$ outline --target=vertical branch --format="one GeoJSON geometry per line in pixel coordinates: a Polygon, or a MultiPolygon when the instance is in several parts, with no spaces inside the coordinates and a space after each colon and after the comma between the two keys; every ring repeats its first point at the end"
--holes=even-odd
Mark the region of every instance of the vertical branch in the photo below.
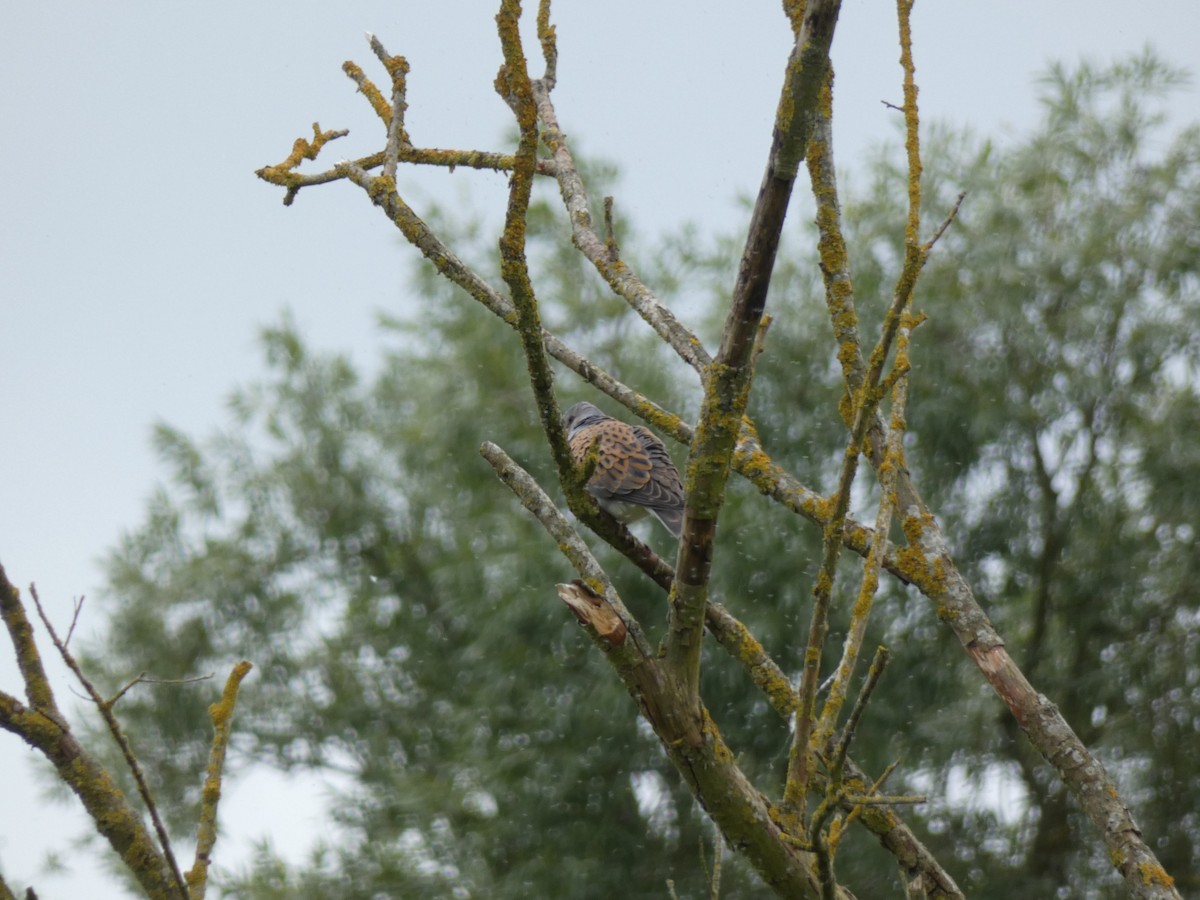
{"type": "Polygon", "coordinates": [[[411,150],[412,145],[404,126],[405,113],[408,107],[406,99],[406,76],[410,69],[408,62],[404,57],[390,55],[376,36],[368,35],[371,48],[390,75],[392,82],[392,96],[390,112],[387,122],[387,142],[385,147],[382,175],[388,178],[395,179],[399,159],[402,150],[411,150]]]}
{"type": "MultiPolygon", "coordinates": [[[[512,174],[504,228],[500,241],[501,275],[509,287],[517,314],[517,324],[538,409],[564,489],[570,491],[574,468],[553,389],[553,375],[547,358],[539,312],[525,257],[526,221],[535,170],[538,141],[538,114],[519,31],[521,9],[519,0],[503,0],[496,21],[505,61],[496,80],[496,88],[513,110],[519,130],[519,140],[512,174]]],[[[547,7],[547,21],[543,33],[549,30],[547,7]]]]}
{"type": "MultiPolygon", "coordinates": [[[[918,89],[915,80],[915,69],[912,53],[911,30],[911,13],[915,0],[897,0],[901,54],[900,61],[903,72],[903,109],[906,133],[905,145],[908,168],[907,182],[909,206],[905,234],[906,253],[918,254],[922,257],[917,264],[915,256],[906,260],[905,269],[915,265],[918,271],[924,260],[919,243],[921,186],[920,181],[923,168],[920,156],[918,111],[917,102],[918,89]]],[[[914,282],[918,272],[912,272],[914,282]]]]}
{"type": "Polygon", "coordinates": [[[780,234],[800,160],[804,158],[817,116],[818,95],[829,68],[829,51],[840,8],[840,0],[809,0],[790,56],[776,116],[770,155],[752,217],[718,354],[705,373],[701,414],[689,455],[686,474],[687,503],[674,591],[671,598],[666,653],[667,664],[690,697],[697,700],[701,641],[716,524],[750,386],[752,349],[764,308],[780,234]]]}
{"type": "MultiPolygon", "coordinates": [[[[884,331],[873,353],[866,380],[855,402],[856,413],[851,437],[845,449],[837,489],[832,502],[833,510],[824,529],[822,559],[813,590],[814,605],[806,647],[800,693],[784,795],[784,804],[792,814],[801,814],[810,778],[808,755],[823,648],[828,631],[828,617],[853,482],[856,476],[865,435],[886,390],[879,387],[883,363],[896,329],[887,323],[899,319],[901,301],[895,297],[886,317],[884,331]]],[[[905,373],[897,368],[888,378],[893,383],[905,373]]],[[[877,532],[873,543],[883,545],[886,541],[886,532],[881,535],[877,532]]]]}
{"type": "Polygon", "coordinates": [[[556,85],[557,57],[556,30],[550,22],[550,14],[551,0],[539,0],[539,6],[536,21],[538,39],[542,49],[545,68],[543,76],[540,80],[548,94],[556,85]]]}
{"type": "MultiPolygon", "coordinates": [[[[813,591],[814,607],[805,655],[800,697],[784,795],[785,807],[800,815],[810,776],[808,756],[824,640],[827,636],[829,606],[851,487],[868,430],[874,424],[876,408],[884,393],[878,389],[883,368],[901,327],[910,328],[909,310],[916,281],[929,252],[919,241],[921,166],[919,148],[917,96],[911,47],[910,15],[914,0],[897,0],[904,88],[909,209],[906,223],[904,260],[880,336],[867,363],[865,380],[853,398],[854,422],[834,500],[834,511],[825,530],[822,562],[813,591]]],[[[866,567],[856,607],[860,617],[856,627],[862,632],[878,580],[879,561],[866,567]]],[[[883,545],[894,506],[894,496],[883,496],[873,543],[883,545]]],[[[855,378],[857,349],[851,344],[838,348],[848,383],[855,378]]],[[[906,357],[897,359],[889,379],[892,387],[902,381],[909,365],[906,357]]],[[[858,655],[851,644],[852,657],[844,659],[837,678],[848,678],[858,655]]],[[[825,719],[828,728],[844,697],[844,681],[825,719]]],[[[836,254],[840,232],[830,231],[828,248],[836,254]]],[[[894,494],[895,474],[886,494],[894,494]]],[[[849,298],[843,286],[839,303],[849,298]]],[[[839,284],[830,283],[830,297],[839,284]]],[[[820,156],[814,160],[820,172],[820,156]]],[[[843,323],[847,331],[854,323],[843,323]]],[[[826,214],[830,214],[827,197],[826,214]]]]}
{"type": "MultiPolygon", "coordinates": [[[[871,547],[866,559],[859,591],[851,611],[851,619],[844,642],[842,656],[834,675],[814,738],[817,745],[823,745],[832,733],[848,691],[849,683],[861,652],[887,546],[887,535],[891,525],[896,503],[895,490],[898,470],[903,464],[902,438],[906,427],[907,377],[899,377],[891,393],[891,426],[888,432],[884,463],[880,468],[880,501],[875,523],[871,547]]],[[[909,366],[908,354],[910,326],[902,324],[897,337],[896,366],[905,372],[909,366]]]]}
{"type": "Polygon", "coordinates": [[[221,701],[209,707],[209,713],[214,732],[202,795],[201,811],[194,864],[187,874],[187,880],[190,900],[201,900],[205,894],[207,883],[207,873],[217,835],[217,810],[221,792],[222,776],[227,748],[232,729],[232,719],[240,684],[253,667],[248,661],[240,661],[232,670],[226,682],[221,701]]]}
{"type": "Polygon", "coordinates": [[[853,423],[853,399],[866,377],[866,365],[862,355],[858,320],[846,245],[841,226],[841,211],[833,151],[832,118],[832,98],[833,73],[822,89],[819,115],[807,158],[811,187],[816,204],[816,221],[818,228],[818,253],[825,286],[826,303],[847,391],[839,410],[848,427],[853,423]]]}

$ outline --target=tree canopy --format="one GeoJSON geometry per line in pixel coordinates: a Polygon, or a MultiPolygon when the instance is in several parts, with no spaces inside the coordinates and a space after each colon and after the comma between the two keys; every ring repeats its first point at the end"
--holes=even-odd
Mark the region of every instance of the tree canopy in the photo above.
{"type": "MultiPolygon", "coordinates": [[[[259,673],[244,689],[233,746],[235,764],[336,772],[345,788],[330,804],[331,829],[306,865],[285,865],[265,842],[257,862],[223,884],[236,897],[495,896],[650,897],[707,895],[714,857],[714,829],[575,620],[549,601],[548,586],[572,576],[556,547],[498,484],[476,449],[493,440],[546,484],[555,482],[519,343],[460,290],[418,265],[405,312],[383,317],[379,362],[315,353],[287,319],[262,333],[269,376],[232,396],[229,426],[202,439],[159,425],[154,439],[170,474],[139,529],[125,537],[108,560],[110,626],[90,665],[117,685],[139,671],[180,678],[251,658],[259,673]]],[[[923,201],[936,222],[964,189],[969,197],[924,267],[916,300],[928,319],[914,330],[906,454],[945,530],[957,561],[1027,674],[1114,774],[1146,835],[1181,889],[1200,887],[1200,764],[1196,508],[1200,508],[1200,291],[1200,131],[1166,136],[1156,102],[1183,79],[1149,55],[1110,66],[1053,67],[1042,82],[1043,122],[1020,140],[987,140],[938,124],[925,132],[923,201]]],[[[1042,763],[917,593],[885,577],[867,638],[889,646],[894,659],[860,725],[854,754],[873,773],[900,759],[892,788],[927,793],[930,801],[902,813],[970,897],[1121,895],[1120,882],[1065,788],[1042,763]]],[[[750,413],[775,461],[822,491],[834,485],[847,429],[836,411],[843,391],[809,216],[793,214],[771,285],[773,324],[758,362],[750,413]]],[[[722,514],[712,594],[734,610],[787,674],[798,674],[822,534],[734,479],[722,514]]],[[[662,342],[647,332],[569,245],[561,210],[548,191],[535,194],[528,231],[546,328],[663,406],[695,414],[699,397],[662,342]]],[[[842,222],[864,331],[878,330],[904,243],[905,170],[892,149],[853,173],[842,222]]],[[[207,742],[205,697],[166,685],[126,696],[120,709],[145,764],[178,828],[193,818],[207,742]]],[[[618,227],[643,279],[708,338],[715,338],[744,226],[724,233],[704,224],[641,249],[618,227]]],[[[747,775],[758,785],[781,785],[791,740],[789,725],[709,641],[700,692],[747,775]]],[[[895,895],[895,864],[866,833],[849,832],[837,864],[859,896],[895,895]]],[[[652,639],[663,637],[662,593],[604,546],[596,551],[652,639]]],[[[487,273],[493,238],[445,209],[429,217],[462,255],[487,273]]],[[[734,854],[720,868],[721,897],[762,896],[757,876],[734,854]]],[[[836,590],[831,641],[845,631],[851,588],[836,590]]],[[[597,399],[562,377],[572,399],[597,399]]],[[[854,503],[869,512],[873,481],[854,503]]]]}

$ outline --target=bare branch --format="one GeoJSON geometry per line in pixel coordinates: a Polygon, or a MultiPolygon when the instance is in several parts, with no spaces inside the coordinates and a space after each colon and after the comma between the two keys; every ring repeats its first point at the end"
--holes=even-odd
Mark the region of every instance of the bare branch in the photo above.
{"type": "Polygon", "coordinates": [[[390,113],[387,124],[388,128],[382,173],[384,177],[395,178],[399,158],[402,148],[412,150],[412,145],[404,126],[404,116],[408,105],[406,99],[406,77],[410,66],[404,57],[390,55],[375,35],[368,35],[370,46],[391,77],[393,86],[390,113]]]}
{"type": "Polygon", "coordinates": [[[252,669],[252,663],[242,661],[235,665],[228,678],[220,701],[208,709],[214,732],[202,795],[202,801],[194,863],[187,875],[190,900],[200,900],[205,896],[208,869],[217,835],[217,810],[221,792],[222,777],[228,743],[231,735],[233,714],[241,682],[252,669]]]}
{"type": "Polygon", "coordinates": [[[64,640],[64,645],[69,646],[72,637],[78,622],[81,613],[85,598],[84,596],[80,596],[74,604],[72,619],[66,636],[64,640]]]}
{"type": "Polygon", "coordinates": [[[605,241],[595,228],[586,189],[576,167],[566,136],[559,127],[555,109],[549,95],[549,88],[540,82],[534,82],[532,86],[542,130],[541,139],[550,150],[560,191],[571,225],[573,243],[603,277],[615,294],[625,300],[684,361],[701,374],[711,361],[698,338],[677,320],[675,316],[641,280],[627,262],[613,255],[614,246],[605,241]]]}
{"type": "Polygon", "coordinates": [[[951,210],[941,224],[928,241],[922,245],[922,252],[928,253],[954,221],[966,197],[967,193],[964,191],[959,193],[955,202],[951,210]]]}
{"type": "Polygon", "coordinates": [[[577,536],[565,543],[559,539],[571,533],[569,524],[533,479],[494,444],[484,444],[480,451],[561,546],[571,549],[571,561],[586,560],[588,565],[580,573],[588,589],[596,593],[628,627],[628,638],[617,644],[601,634],[585,619],[590,634],[636,701],[674,765],[697,796],[706,798],[706,810],[727,839],[736,843],[766,882],[785,896],[800,896],[817,888],[811,857],[786,842],[776,822],[777,812],[743,774],[711,717],[702,706],[696,718],[674,680],[667,678],[652,647],[645,641],[640,629],[577,536]]]}
{"type": "Polygon", "coordinates": [[[150,898],[179,897],[168,863],[135,810],[131,808],[107,771],[76,740],[58,708],[41,663],[32,630],[17,590],[0,565],[0,612],[13,643],[29,702],[28,708],[10,695],[0,693],[0,727],[19,736],[42,753],[56,768],[60,779],[71,788],[80,799],[100,834],[105,837],[150,898]]]}
{"type": "Polygon", "coordinates": [[[517,314],[516,326],[525,355],[531,383],[543,425],[564,490],[578,504],[582,499],[583,487],[573,483],[574,465],[553,389],[553,375],[546,355],[540,316],[525,257],[526,218],[530,202],[538,142],[538,117],[520,38],[519,25],[521,10],[519,0],[502,0],[497,25],[505,62],[496,81],[497,89],[513,109],[519,130],[517,160],[510,183],[509,199],[503,233],[500,240],[501,274],[509,288],[517,314]]]}
{"type": "Polygon", "coordinates": [[[175,859],[170,840],[143,772],[128,740],[112,712],[111,704],[105,702],[93,684],[84,674],[80,666],[56,632],[41,604],[35,587],[31,584],[30,592],[37,611],[63,661],[77,678],[97,707],[110,733],[117,744],[134,779],[143,802],[151,818],[161,848],[173,877],[180,897],[186,900],[188,893],[182,874],[175,859]]]}
{"type": "Polygon", "coordinates": [[[135,686],[141,684],[184,685],[198,683],[209,680],[213,677],[212,673],[202,675],[176,679],[168,679],[150,678],[143,672],[126,684],[114,696],[103,702],[112,709],[120,699],[131,689],[135,686]]]}
{"type": "Polygon", "coordinates": [[[857,729],[858,724],[890,658],[890,654],[886,647],[879,646],[866,678],[848,718],[847,723],[830,756],[830,767],[840,782],[840,773],[844,766],[849,748],[857,729]]]}
{"type": "Polygon", "coordinates": [[[716,524],[750,386],[752,350],[765,305],[770,276],[799,161],[803,158],[815,122],[819,91],[829,67],[829,51],[841,0],[809,0],[789,61],[777,111],[770,154],[749,229],[719,350],[705,377],[704,398],[687,466],[687,501],[666,652],[667,663],[692,697],[698,697],[700,642],[716,524]]]}

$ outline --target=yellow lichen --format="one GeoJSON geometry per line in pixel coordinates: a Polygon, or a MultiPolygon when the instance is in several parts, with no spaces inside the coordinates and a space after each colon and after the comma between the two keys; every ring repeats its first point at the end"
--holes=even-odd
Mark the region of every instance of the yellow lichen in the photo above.
{"type": "Polygon", "coordinates": [[[1147,861],[1139,864],[1138,870],[1144,884],[1171,887],[1174,883],[1174,879],[1156,862],[1147,861]]]}

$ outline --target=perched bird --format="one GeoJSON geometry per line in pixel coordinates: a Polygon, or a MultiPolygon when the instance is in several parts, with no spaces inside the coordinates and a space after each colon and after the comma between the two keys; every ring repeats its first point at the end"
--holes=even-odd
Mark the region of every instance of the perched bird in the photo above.
{"type": "Polygon", "coordinates": [[[572,406],[565,415],[564,424],[573,459],[582,466],[594,444],[597,451],[597,463],[586,487],[602,509],[623,523],[632,523],[652,513],[677,539],[681,534],[684,506],[684,493],[679,474],[661,440],[643,426],[633,426],[610,417],[590,403],[581,402],[572,406]]]}

